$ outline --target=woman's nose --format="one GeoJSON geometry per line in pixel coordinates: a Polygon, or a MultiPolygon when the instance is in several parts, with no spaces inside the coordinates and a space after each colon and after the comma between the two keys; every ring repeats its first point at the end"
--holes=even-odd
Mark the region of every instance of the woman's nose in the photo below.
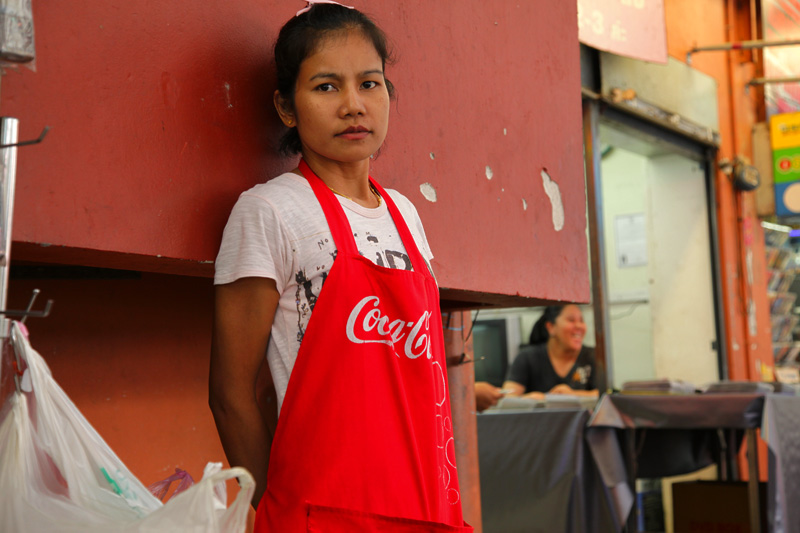
{"type": "Polygon", "coordinates": [[[343,98],[340,112],[344,116],[362,115],[365,111],[364,102],[362,96],[356,88],[343,90],[342,94],[343,98]]]}

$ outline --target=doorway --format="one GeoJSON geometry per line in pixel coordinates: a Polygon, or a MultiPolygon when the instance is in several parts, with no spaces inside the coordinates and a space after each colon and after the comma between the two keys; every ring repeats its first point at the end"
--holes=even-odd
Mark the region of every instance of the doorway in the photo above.
{"type": "Polygon", "coordinates": [[[600,121],[597,141],[600,148],[600,186],[598,190],[602,207],[601,230],[603,234],[607,319],[606,344],[613,374],[610,386],[621,388],[626,381],[658,379],[678,379],[698,385],[719,380],[715,282],[709,207],[707,165],[702,155],[688,153],[660,140],[652,139],[626,124],[604,118],[600,121]]]}

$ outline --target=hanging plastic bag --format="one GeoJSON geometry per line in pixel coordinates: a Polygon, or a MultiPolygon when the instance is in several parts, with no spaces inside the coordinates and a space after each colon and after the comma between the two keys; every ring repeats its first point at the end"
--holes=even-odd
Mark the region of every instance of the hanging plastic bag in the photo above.
{"type": "Polygon", "coordinates": [[[167,532],[196,531],[230,533],[244,531],[255,480],[246,470],[239,468],[222,470],[219,463],[209,463],[202,480],[163,504],[132,474],[82,415],[52,377],[46,363],[30,345],[18,324],[12,323],[11,344],[21,360],[24,371],[20,388],[11,394],[0,411],[0,504],[0,531],[29,532],[167,532]],[[224,481],[239,478],[240,489],[234,502],[228,509],[224,481]]]}
{"type": "Polygon", "coordinates": [[[179,482],[172,496],[176,495],[184,491],[194,484],[194,481],[190,474],[184,470],[176,468],[174,474],[160,481],[154,483],[148,486],[148,491],[161,501],[163,502],[173,482],[179,482]]]}

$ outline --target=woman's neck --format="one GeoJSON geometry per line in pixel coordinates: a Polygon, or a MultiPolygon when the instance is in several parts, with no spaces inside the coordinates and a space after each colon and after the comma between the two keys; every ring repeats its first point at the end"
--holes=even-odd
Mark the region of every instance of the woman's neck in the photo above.
{"type": "Polygon", "coordinates": [[[330,188],[336,193],[348,198],[365,207],[377,207],[378,201],[369,184],[369,159],[350,163],[330,160],[320,157],[315,154],[304,154],[304,159],[313,172],[330,188]]]}
{"type": "Polygon", "coordinates": [[[581,349],[575,350],[563,344],[553,337],[549,337],[547,344],[548,355],[552,358],[560,360],[575,360],[578,356],[581,349]]]}

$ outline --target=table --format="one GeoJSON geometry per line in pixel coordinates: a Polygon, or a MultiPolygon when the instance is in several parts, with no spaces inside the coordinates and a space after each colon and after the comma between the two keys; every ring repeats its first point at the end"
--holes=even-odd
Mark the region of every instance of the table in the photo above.
{"type": "Polygon", "coordinates": [[[771,526],[774,533],[800,533],[800,508],[796,505],[800,500],[800,397],[770,395],[766,397],[762,425],[762,438],[767,442],[770,452],[768,493],[769,515],[772,521],[771,526]]]}
{"type": "Polygon", "coordinates": [[[585,445],[584,432],[591,413],[586,409],[564,409],[546,408],[523,412],[501,411],[477,415],[481,500],[484,531],[510,533],[560,532],[579,533],[619,531],[624,521],[620,521],[611,506],[613,501],[600,476],[591,454],[585,445]]]}
{"type": "MultiPolygon", "coordinates": [[[[800,533],[800,510],[790,503],[800,501],[800,453],[797,446],[800,435],[800,397],[769,394],[730,394],[716,393],[688,395],[651,395],[611,394],[602,397],[589,421],[585,437],[600,469],[601,477],[617,502],[615,507],[620,517],[633,507],[633,486],[639,468],[650,469],[650,475],[658,474],[657,469],[645,462],[637,464],[643,457],[637,451],[635,432],[646,430],[658,437],[650,441],[658,443],[662,434],[696,444],[695,437],[719,430],[744,431],[748,444],[749,482],[748,486],[752,532],[760,532],[759,514],[756,430],[760,427],[769,449],[770,469],[768,496],[770,527],[774,532],[800,533]],[[616,435],[617,429],[626,430],[625,458],[616,435]]],[[[661,462],[669,471],[662,476],[686,473],[710,459],[696,452],[694,464],[677,467],[672,453],[661,453],[661,462]]],[[[727,459],[723,464],[735,465],[735,441],[729,437],[727,459]]],[[[636,530],[635,512],[628,512],[628,527],[631,532],[636,530]]],[[[712,447],[713,439],[707,442],[706,453],[712,447]]],[[[720,448],[717,453],[724,449],[724,442],[720,448]]]]}

